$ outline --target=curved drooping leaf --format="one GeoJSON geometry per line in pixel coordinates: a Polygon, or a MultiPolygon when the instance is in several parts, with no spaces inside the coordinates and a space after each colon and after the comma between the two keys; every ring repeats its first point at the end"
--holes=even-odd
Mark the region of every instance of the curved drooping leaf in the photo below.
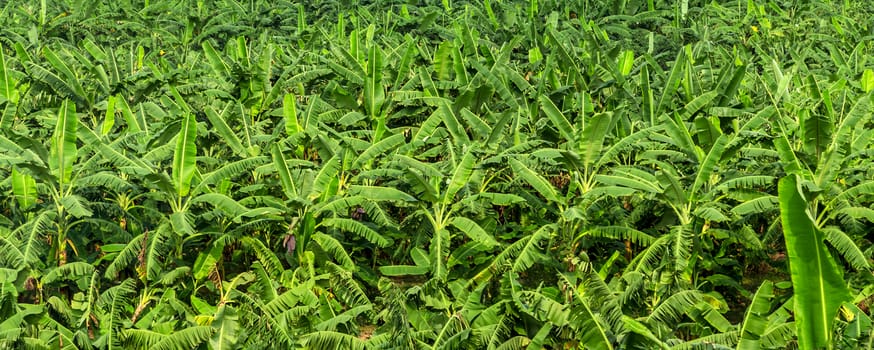
{"type": "Polygon", "coordinates": [[[616,185],[646,192],[653,193],[660,193],[664,190],[660,186],[656,178],[650,174],[639,171],[635,169],[618,169],[614,170],[614,175],[596,175],[595,179],[602,183],[609,185],[616,185]]]}
{"type": "Polygon", "coordinates": [[[143,233],[132,238],[117,254],[111,262],[106,268],[103,275],[107,278],[113,279],[117,278],[120,272],[129,266],[137,257],[143,246],[143,240],[147,238],[143,233]]]}
{"type": "MultiPolygon", "coordinates": [[[[229,147],[238,155],[242,157],[248,156],[247,150],[243,145],[239,137],[236,135],[228,124],[225,118],[226,113],[222,113],[220,114],[211,107],[207,106],[204,111],[213,128],[222,138],[229,147]]],[[[224,112],[232,108],[230,104],[225,107],[224,112]]]]}
{"type": "Polygon", "coordinates": [[[639,321],[628,316],[622,316],[622,320],[626,328],[632,332],[636,333],[646,338],[659,347],[663,349],[669,349],[670,347],[660,339],[644,324],[639,321]]]}
{"type": "Polygon", "coordinates": [[[776,210],[779,202],[778,197],[770,195],[766,195],[750,200],[739,205],[732,209],[732,212],[738,215],[746,215],[756,213],[762,213],[767,211],[776,210]]]}
{"type": "Polygon", "coordinates": [[[30,76],[41,83],[46,85],[60,96],[64,98],[73,100],[77,103],[87,104],[86,97],[81,83],[69,69],[50,49],[46,48],[46,58],[52,66],[58,65],[55,69],[61,68],[66,79],[62,78],[54,72],[40,65],[33,62],[27,62],[25,67],[30,76]]]}
{"type": "Polygon", "coordinates": [[[509,161],[514,172],[524,181],[530,185],[539,193],[548,200],[556,202],[560,201],[557,193],[550,183],[541,176],[533,171],[525,165],[519,161],[511,158],[509,161]]]}
{"type": "Polygon", "coordinates": [[[88,207],[83,198],[79,196],[75,195],[67,195],[62,197],[59,202],[63,207],[68,212],[76,218],[90,217],[93,213],[88,207]]]}
{"type": "Polygon", "coordinates": [[[117,166],[121,170],[126,173],[148,174],[154,171],[144,158],[133,158],[128,155],[124,154],[122,147],[117,147],[127,139],[141,134],[132,133],[128,136],[122,137],[108,144],[103,141],[96,133],[85,125],[80,125],[78,129],[78,137],[88,146],[95,147],[100,155],[108,161],[117,166]]]}
{"type": "Polygon", "coordinates": [[[36,217],[29,222],[13,230],[0,230],[0,260],[5,266],[14,267],[19,269],[36,267],[38,263],[42,260],[41,255],[45,253],[46,244],[45,239],[46,233],[56,216],[53,211],[41,211],[36,217]]]}
{"type": "Polygon", "coordinates": [[[387,265],[385,266],[380,266],[379,270],[383,275],[388,276],[414,276],[423,275],[427,274],[430,270],[430,266],[402,265],[387,265]]]}
{"type": "Polygon", "coordinates": [[[250,210],[237,201],[224,194],[218,193],[205,193],[191,199],[191,203],[207,203],[221,210],[233,218],[243,215],[250,210]]]}
{"type": "Polygon", "coordinates": [[[381,247],[386,247],[390,244],[389,240],[379,233],[366,225],[353,219],[343,218],[329,218],[322,221],[321,225],[329,227],[334,227],[341,230],[354,233],[374,244],[381,247]]]}
{"type": "Polygon", "coordinates": [[[450,102],[442,98],[439,102],[438,109],[433,113],[438,116],[439,116],[450,133],[454,141],[454,144],[458,146],[466,146],[470,144],[470,140],[465,130],[458,120],[450,102]]]}
{"type": "Polygon", "coordinates": [[[347,334],[334,331],[318,331],[304,336],[307,346],[314,349],[338,349],[363,350],[365,349],[365,342],[352,335],[347,334]]]}
{"type": "Polygon", "coordinates": [[[457,216],[450,219],[449,223],[463,232],[472,240],[482,244],[489,248],[496,246],[499,243],[481,227],[476,222],[465,217],[457,216]]]}
{"type": "Polygon", "coordinates": [[[395,188],[378,186],[373,186],[351,185],[348,190],[349,194],[361,196],[369,200],[380,201],[390,201],[403,203],[404,202],[417,202],[416,198],[406,193],[395,188]]]}
{"type": "Polygon", "coordinates": [[[42,281],[47,284],[55,282],[59,280],[74,280],[77,278],[85,276],[90,276],[95,270],[93,266],[85,262],[78,261],[76,262],[71,262],[53,269],[44,276],[43,277],[42,281]]]}
{"type": "Polygon", "coordinates": [[[215,72],[220,74],[220,76],[225,77],[230,76],[229,66],[221,57],[209,41],[203,41],[201,45],[204,54],[215,72]]]}
{"type": "Polygon", "coordinates": [[[857,244],[853,240],[851,237],[841,230],[835,227],[826,227],[821,229],[822,232],[826,241],[839,252],[842,257],[854,268],[861,271],[869,271],[871,267],[865,254],[857,244]]]}
{"type": "MultiPolygon", "coordinates": [[[[140,263],[145,265],[145,271],[141,272],[141,276],[145,276],[146,279],[154,281],[159,278],[161,270],[170,259],[168,254],[172,246],[171,241],[179,231],[173,231],[170,224],[163,224],[154,231],[149,233],[149,237],[148,244],[143,255],[146,260],[140,263]]],[[[173,216],[183,213],[174,213],[173,216]]],[[[179,220],[185,220],[184,218],[179,220]]]]}
{"type": "Polygon", "coordinates": [[[492,128],[481,118],[467,108],[463,108],[460,112],[461,116],[467,123],[479,140],[483,140],[487,139],[492,132],[492,128]]]}
{"type": "Polygon", "coordinates": [[[617,141],[611,145],[605,145],[601,147],[603,151],[593,165],[596,170],[615,160],[620,153],[626,150],[647,137],[654,132],[661,129],[661,126],[655,126],[637,131],[617,141]]]}
{"type": "Polygon", "coordinates": [[[342,164],[342,157],[338,154],[335,155],[323,163],[321,168],[316,175],[312,186],[312,190],[308,198],[312,200],[330,192],[329,186],[332,182],[337,180],[337,175],[341,170],[342,164]]]}
{"type": "Polygon", "coordinates": [[[358,155],[352,165],[354,168],[358,168],[366,164],[378,156],[404,143],[405,138],[403,134],[396,134],[383,139],[369,147],[358,155]]]}
{"type": "Polygon", "coordinates": [[[164,337],[165,338],[149,349],[160,350],[186,349],[195,348],[200,344],[206,342],[214,334],[215,330],[209,326],[194,326],[176,331],[171,334],[164,337]]]}
{"type": "Polygon", "coordinates": [[[698,302],[702,301],[703,297],[701,292],[694,290],[685,290],[672,294],[655,307],[648,317],[648,319],[658,321],[664,324],[674,324],[680,321],[682,315],[688,312],[698,302]]]}
{"type": "Polygon", "coordinates": [[[555,225],[546,225],[541,227],[536,231],[514,242],[507,247],[492,260],[491,264],[482,269],[478,274],[471,279],[471,283],[475,282],[481,283],[490,279],[496,274],[500,274],[509,271],[518,273],[526,270],[540,260],[543,256],[540,245],[542,241],[548,238],[554,233],[555,225]]]}
{"type": "Polygon", "coordinates": [[[607,238],[628,240],[636,244],[647,246],[653,242],[655,238],[644,232],[632,228],[620,226],[597,226],[581,233],[576,239],[579,239],[585,236],[600,237],[607,238]]]}
{"type": "Polygon", "coordinates": [[[271,276],[275,278],[281,274],[284,270],[283,265],[275,253],[271,250],[259,239],[252,237],[244,237],[240,240],[245,247],[252,250],[254,254],[258,259],[266,272],[271,276]]]}
{"type": "Polygon", "coordinates": [[[577,138],[577,133],[574,127],[547,95],[541,95],[539,101],[541,108],[549,119],[554,125],[565,139],[566,142],[574,143],[577,138]]]}
{"type": "Polygon", "coordinates": [[[672,117],[667,114],[663,114],[661,117],[661,121],[664,126],[666,134],[670,137],[670,141],[676,145],[679,149],[693,159],[700,162],[703,161],[704,154],[700,147],[696,146],[688,129],[683,120],[678,120],[679,116],[672,117]]]}
{"type": "Polygon", "coordinates": [[[784,168],[787,173],[794,174],[802,174],[803,169],[800,161],[793,150],[785,134],[780,134],[778,137],[774,138],[773,143],[776,150],[781,160],[784,164],[784,168]]]}
{"type": "Polygon", "coordinates": [[[339,241],[333,237],[316,231],[310,238],[317,243],[322,249],[331,254],[334,258],[343,268],[353,271],[357,268],[356,267],[354,262],[347,251],[339,241]]]}
{"type": "Polygon", "coordinates": [[[691,117],[696,113],[707,105],[715,98],[719,95],[717,91],[710,91],[697,96],[692,100],[681,110],[680,115],[681,120],[686,121],[690,121],[691,117]]]}

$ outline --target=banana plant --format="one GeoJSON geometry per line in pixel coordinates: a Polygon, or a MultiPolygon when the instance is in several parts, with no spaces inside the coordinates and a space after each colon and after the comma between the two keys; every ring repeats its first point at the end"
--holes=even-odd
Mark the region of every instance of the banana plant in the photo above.
{"type": "Polygon", "coordinates": [[[222,56],[210,41],[203,41],[201,46],[204,57],[214,72],[222,82],[233,87],[233,92],[229,95],[222,89],[213,90],[216,96],[226,99],[230,98],[238,101],[241,110],[246,111],[241,116],[243,120],[252,119],[257,119],[268,112],[271,104],[277,99],[282,90],[283,83],[272,84],[276,49],[275,45],[264,39],[248,43],[245,37],[241,36],[227,43],[224,49],[228,54],[222,56]]]}
{"type": "Polygon", "coordinates": [[[322,247],[336,254],[342,264],[347,267],[352,267],[344,250],[337,250],[340,241],[327,234],[334,228],[355,234],[379,247],[387,247],[390,241],[384,235],[358,220],[355,215],[368,214],[373,220],[385,225],[391,223],[385,220],[385,213],[372,203],[366,203],[361,196],[350,198],[345,195],[351,189],[347,183],[349,175],[346,166],[351,161],[341,149],[331,157],[320,164],[320,168],[309,169],[310,162],[296,159],[287,159],[279,143],[272,148],[273,167],[278,175],[284,199],[283,210],[289,214],[291,221],[288,225],[286,244],[290,253],[300,258],[312,240],[331,247],[322,247]],[[347,213],[353,209],[357,213],[347,213]]]}
{"type": "MultiPolygon", "coordinates": [[[[653,268],[652,263],[660,265],[657,257],[661,254],[672,254],[671,264],[680,282],[689,285],[697,277],[690,274],[705,241],[704,236],[715,234],[719,231],[707,232],[711,225],[730,221],[725,212],[726,205],[718,202],[724,198],[721,194],[725,187],[738,183],[746,183],[762,180],[754,177],[734,176],[720,176],[718,169],[731,166],[732,156],[750,140],[746,135],[760,126],[773,111],[766,110],[752,116],[737,127],[734,133],[724,134],[716,121],[710,122],[709,130],[716,131],[711,145],[701,144],[702,137],[697,140],[692,135],[701,135],[701,130],[693,134],[686,116],[700,110],[705,100],[694,100],[673,118],[664,113],[661,118],[664,124],[664,133],[652,134],[651,139],[677,147],[681,153],[673,154],[669,152],[651,152],[638,162],[657,170],[654,174],[632,167],[615,167],[612,175],[599,175],[598,180],[607,185],[624,187],[658,200],[666,208],[675,215],[675,224],[668,224],[670,233],[660,237],[634,259],[629,268],[647,270],[653,268]],[[691,159],[699,165],[687,175],[681,175],[678,160],[691,159]]],[[[749,243],[751,248],[755,248],[756,239],[749,243]]],[[[747,239],[737,239],[741,242],[747,239]]]]}
{"type": "Polygon", "coordinates": [[[338,122],[345,125],[352,125],[364,120],[369,121],[368,130],[370,142],[375,145],[389,135],[390,119],[400,119],[409,113],[398,110],[407,107],[409,96],[416,96],[418,92],[409,90],[409,85],[416,82],[419,75],[415,75],[416,42],[409,37],[396,47],[383,49],[381,43],[374,39],[375,26],[371,24],[365,28],[354,28],[348,36],[349,46],[345,48],[337,45],[331,45],[332,59],[324,59],[334,73],[349,83],[345,88],[330,83],[327,90],[337,107],[349,111],[339,116],[338,122]],[[387,76],[387,72],[396,72],[394,80],[387,76]],[[390,67],[389,62],[398,62],[390,67]],[[387,58],[400,58],[391,61],[387,58]]]}
{"type": "Polygon", "coordinates": [[[775,307],[774,302],[777,298],[775,294],[775,284],[765,279],[753,296],[751,302],[741,323],[724,332],[708,335],[672,346],[671,349],[693,349],[708,344],[741,350],[752,349],[776,349],[788,347],[796,339],[795,328],[795,322],[791,321],[791,300],[775,307]]]}
{"type": "MultiPolygon", "coordinates": [[[[124,167],[158,190],[144,198],[133,198],[134,201],[141,200],[143,204],[152,203],[156,200],[165,203],[170,209],[168,213],[152,210],[145,205],[133,204],[127,211],[136,210],[143,212],[143,220],[157,220],[157,226],[140,228],[133,240],[127,243],[115,258],[107,271],[107,276],[113,276],[124,269],[140,255],[144,254],[146,258],[140,259],[143,268],[138,271],[143,282],[160,280],[162,261],[169,261],[167,254],[171,252],[181,255],[184,242],[202,234],[196,231],[193,226],[198,218],[196,209],[205,204],[217,209],[221,216],[232,222],[239,222],[243,219],[263,215],[266,219],[278,212],[265,207],[249,208],[222,192],[222,184],[228,182],[241,172],[250,171],[256,166],[266,163],[267,157],[253,157],[229,163],[203,174],[198,173],[196,140],[197,136],[197,122],[194,114],[185,114],[179,122],[179,130],[173,137],[176,143],[171,143],[172,159],[169,173],[153,170],[147,157],[137,159],[125,154],[129,151],[118,145],[118,141],[106,142],[92,132],[86,132],[86,141],[99,150],[99,154],[110,162],[124,167]]],[[[131,138],[142,134],[130,133],[131,138]]]]}
{"type": "MultiPolygon", "coordinates": [[[[588,223],[583,214],[599,201],[609,197],[626,196],[633,192],[611,183],[606,186],[600,186],[606,170],[611,164],[623,162],[622,152],[631,149],[635,144],[659,129],[654,127],[640,130],[622,138],[611,146],[607,142],[615,125],[616,117],[610,113],[599,113],[589,117],[584,114],[577,118],[576,125],[572,124],[562,111],[547,96],[541,96],[539,100],[543,111],[562,136],[564,143],[558,148],[543,148],[533,154],[551,158],[561,162],[563,170],[567,175],[567,184],[562,185],[564,193],[560,192],[562,188],[553,189],[545,185],[547,179],[541,178],[521,163],[511,163],[518,176],[536,189],[545,198],[556,203],[558,209],[572,226],[587,229],[594,225],[588,223]]],[[[622,239],[631,239],[645,244],[652,239],[645,233],[634,230],[625,230],[622,239]]],[[[605,233],[604,229],[591,229],[591,234],[605,233]]],[[[577,231],[573,227],[567,231],[577,231]]],[[[624,230],[616,228],[617,233],[624,230]]]]}
{"type": "MultiPolygon", "coordinates": [[[[842,115],[834,107],[831,89],[821,89],[818,79],[812,76],[806,79],[808,95],[805,99],[813,105],[801,110],[797,119],[787,119],[778,108],[781,134],[773,138],[774,154],[784,165],[787,173],[799,175],[814,186],[810,200],[814,203],[815,224],[822,229],[829,244],[836,248],[845,261],[856,270],[870,271],[870,264],[862,251],[853,241],[853,235],[861,234],[859,230],[860,221],[871,221],[874,217],[864,203],[848,199],[870,192],[872,184],[858,176],[867,169],[864,163],[857,165],[856,157],[866,152],[870,145],[869,132],[858,129],[858,125],[865,124],[870,119],[871,97],[869,93],[859,96],[848,111],[842,115]],[[799,132],[789,132],[790,125],[799,125],[799,132]]],[[[733,209],[735,213],[744,215],[777,211],[777,196],[765,194],[748,200],[733,209]]],[[[776,91],[788,91],[791,78],[787,73],[778,85],[775,81],[772,95],[781,95],[776,91]]],[[[773,103],[781,103],[775,97],[773,103]]],[[[780,71],[775,65],[774,70],[780,71]]]]}
{"type": "MultiPolygon", "coordinates": [[[[27,137],[16,136],[18,143],[9,140],[7,151],[16,152],[15,156],[10,158],[15,169],[12,175],[13,192],[23,210],[34,210],[34,216],[11,235],[5,238],[5,242],[10,249],[4,252],[19,267],[33,267],[41,261],[35,254],[42,249],[41,236],[52,226],[54,229],[50,242],[54,262],[61,266],[67,262],[68,246],[72,242],[67,236],[71,227],[92,214],[87,201],[77,193],[79,189],[93,182],[85,175],[89,162],[81,161],[77,143],[77,130],[79,123],[74,103],[65,99],[53,117],[55,126],[49,147],[35,143],[27,137]],[[42,194],[50,205],[34,207],[42,194]],[[42,184],[45,192],[39,190],[37,184],[42,184]],[[24,151],[30,147],[33,151],[24,151]]],[[[71,246],[75,252],[77,247],[71,246]]]]}

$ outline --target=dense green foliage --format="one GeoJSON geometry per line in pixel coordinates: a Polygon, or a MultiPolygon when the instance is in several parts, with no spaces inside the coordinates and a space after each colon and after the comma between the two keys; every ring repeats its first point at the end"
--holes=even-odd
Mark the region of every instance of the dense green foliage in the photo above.
{"type": "Polygon", "coordinates": [[[425,7],[394,1],[295,2],[258,0],[44,1],[5,1],[0,17],[0,348],[59,349],[295,349],[648,349],[873,348],[869,307],[874,293],[871,234],[874,230],[874,122],[872,118],[874,7],[864,1],[682,1],[444,0],[425,7]]]}

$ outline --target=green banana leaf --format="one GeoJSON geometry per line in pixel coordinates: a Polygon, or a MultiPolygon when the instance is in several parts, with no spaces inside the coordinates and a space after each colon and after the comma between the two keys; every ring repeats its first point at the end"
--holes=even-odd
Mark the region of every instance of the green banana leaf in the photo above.
{"type": "Polygon", "coordinates": [[[823,242],[823,233],[815,226],[798,175],[789,175],[780,180],[778,187],[781,216],[787,250],[794,293],[794,304],[797,333],[800,349],[815,349],[829,346],[832,332],[832,325],[841,303],[851,300],[849,291],[835,263],[823,242]]]}
{"type": "Polygon", "coordinates": [[[76,113],[75,104],[69,100],[64,100],[58,110],[56,124],[54,133],[52,137],[51,150],[51,156],[48,160],[53,173],[57,178],[59,184],[59,188],[63,190],[64,186],[70,183],[74,163],[78,155],[77,146],[77,130],[79,122],[76,113]]]}
{"type": "Polygon", "coordinates": [[[196,167],[196,146],[195,142],[196,134],[196,122],[194,114],[190,114],[185,117],[182,123],[182,127],[178,135],[176,147],[173,160],[172,175],[173,181],[179,197],[183,197],[188,195],[190,189],[191,181],[195,173],[196,167]]]}

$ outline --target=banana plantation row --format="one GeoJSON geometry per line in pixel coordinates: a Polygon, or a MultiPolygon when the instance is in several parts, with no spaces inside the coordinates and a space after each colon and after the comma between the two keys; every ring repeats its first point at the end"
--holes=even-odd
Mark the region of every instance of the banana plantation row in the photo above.
{"type": "Polygon", "coordinates": [[[7,1],[0,12],[0,348],[67,349],[699,349],[872,348],[872,233],[874,229],[874,139],[871,5],[827,2],[788,4],[760,0],[713,2],[506,0],[454,1],[418,6],[404,1],[299,3],[261,0],[103,1],[7,1]]]}

